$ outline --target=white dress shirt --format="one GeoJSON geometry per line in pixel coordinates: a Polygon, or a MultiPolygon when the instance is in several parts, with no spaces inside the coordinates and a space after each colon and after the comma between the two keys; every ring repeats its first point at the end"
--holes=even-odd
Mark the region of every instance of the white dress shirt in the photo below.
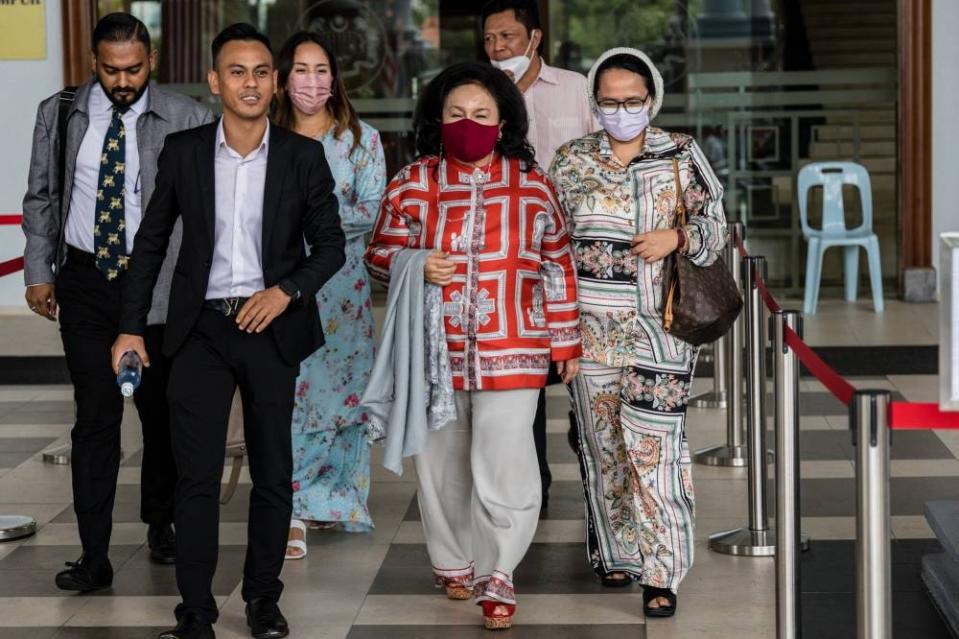
{"type": "Polygon", "coordinates": [[[206,299],[216,299],[232,297],[248,297],[264,289],[262,254],[263,205],[270,129],[268,124],[261,143],[257,149],[244,157],[227,145],[221,119],[217,129],[215,160],[215,228],[214,251],[208,283],[206,299]]]}
{"type": "MultiPolygon", "coordinates": [[[[68,215],[65,230],[65,239],[68,244],[89,253],[95,253],[94,232],[96,213],[96,195],[99,189],[100,161],[104,140],[113,117],[113,104],[97,81],[89,92],[88,105],[89,124],[78,151],[68,215]]],[[[140,163],[136,125],[139,116],[145,111],[148,101],[148,87],[141,96],[121,117],[124,124],[125,170],[123,174],[124,186],[125,239],[127,254],[132,252],[134,239],[142,218],[140,178],[140,163]]]]}

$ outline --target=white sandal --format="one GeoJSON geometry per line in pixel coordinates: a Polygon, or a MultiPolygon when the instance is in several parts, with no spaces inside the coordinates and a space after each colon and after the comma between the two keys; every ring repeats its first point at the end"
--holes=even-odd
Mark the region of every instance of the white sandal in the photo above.
{"type": "MultiPolygon", "coordinates": [[[[305,539],[288,539],[285,560],[298,560],[306,557],[308,550],[305,539]],[[290,554],[291,549],[300,551],[302,554],[290,554]]],[[[295,529],[301,531],[306,537],[307,527],[301,520],[296,519],[292,519],[290,523],[290,530],[295,529]]]]}

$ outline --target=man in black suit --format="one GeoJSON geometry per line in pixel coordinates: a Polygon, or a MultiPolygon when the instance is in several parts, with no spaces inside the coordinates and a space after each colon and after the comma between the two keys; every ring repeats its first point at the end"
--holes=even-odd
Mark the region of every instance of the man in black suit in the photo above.
{"type": "Polygon", "coordinates": [[[218,610],[211,589],[218,551],[218,500],[229,411],[236,387],[240,389],[253,488],[250,499],[248,546],[242,591],[248,623],[255,639],[286,637],[290,630],[277,605],[292,502],[291,420],[298,364],[324,343],[314,294],[345,263],[344,244],[331,173],[320,144],[269,124],[267,112],[277,83],[269,40],[249,24],[228,26],[212,43],[213,69],[209,75],[211,91],[222,98],[224,113],[219,122],[169,136],[160,157],[156,188],[137,235],[125,289],[119,336],[112,351],[115,368],[124,353],[134,350],[148,363],[142,337],[151,294],[176,218],[183,218],[183,239],[172,285],[163,351],[173,358],[169,388],[173,449],[180,475],[176,489],[175,522],[178,538],[176,564],[177,582],[183,601],[176,609],[177,627],[160,635],[161,639],[211,638],[218,610]]]}

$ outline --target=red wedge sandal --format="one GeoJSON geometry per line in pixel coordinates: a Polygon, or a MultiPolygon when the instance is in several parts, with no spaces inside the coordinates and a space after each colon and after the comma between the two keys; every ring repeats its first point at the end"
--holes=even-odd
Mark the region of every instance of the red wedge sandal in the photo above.
{"type": "Polygon", "coordinates": [[[473,596],[473,591],[472,587],[459,584],[449,584],[445,586],[445,591],[449,600],[470,600],[473,596]]]}
{"type": "Polygon", "coordinates": [[[484,618],[484,625],[487,630],[497,630],[510,629],[512,624],[512,618],[515,612],[516,604],[505,604],[501,602],[488,600],[481,602],[484,618]],[[497,606],[507,609],[507,614],[498,613],[494,613],[497,606]]]}

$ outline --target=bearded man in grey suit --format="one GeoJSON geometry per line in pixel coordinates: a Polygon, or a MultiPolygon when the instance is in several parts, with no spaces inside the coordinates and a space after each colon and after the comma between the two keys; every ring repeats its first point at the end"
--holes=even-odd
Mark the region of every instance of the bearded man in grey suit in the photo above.
{"type": "MultiPolygon", "coordinates": [[[[120,441],[123,401],[112,370],[111,347],[118,334],[122,289],[136,232],[155,185],[158,157],[167,135],[212,121],[212,113],[198,102],[151,85],[150,76],[157,60],[145,25],[130,14],[116,13],[103,17],[95,27],[92,45],[93,77],[74,91],[66,90],[43,101],[38,110],[22,226],[26,237],[25,266],[26,301],[33,312],[59,324],[67,363],[75,393],[76,421],[71,433],[73,494],[83,555],[55,577],[62,590],[86,592],[111,586],[113,573],[108,554],[120,457],[120,441]]],[[[141,518],[147,525],[151,560],[166,564],[174,562],[173,495],[178,475],[172,454],[166,392],[168,363],[155,356],[133,398],[143,426],[144,445],[141,478],[141,518]]],[[[179,233],[174,233],[152,302],[145,338],[151,353],[160,354],[173,266],[179,249],[179,233]]]]}

